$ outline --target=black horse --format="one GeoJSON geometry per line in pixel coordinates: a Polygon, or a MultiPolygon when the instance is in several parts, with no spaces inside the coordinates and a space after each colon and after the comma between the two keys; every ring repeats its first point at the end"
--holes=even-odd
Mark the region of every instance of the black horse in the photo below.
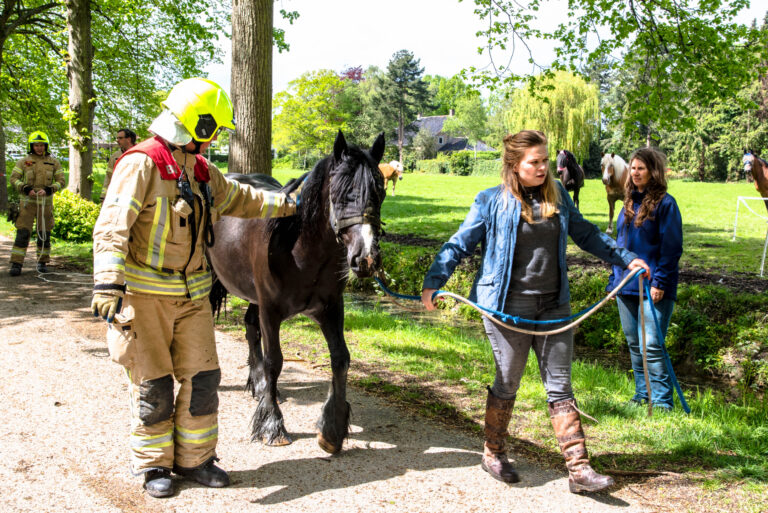
{"type": "Polygon", "coordinates": [[[573,200],[576,207],[579,208],[579,190],[583,187],[585,175],[583,170],[576,160],[575,156],[569,150],[558,150],[557,155],[557,171],[560,178],[567,191],[573,191],[573,200]]]}
{"type": "MultiPolygon", "coordinates": [[[[317,424],[319,445],[330,454],[339,452],[348,433],[350,407],[346,400],[346,385],[350,356],[343,334],[344,314],[343,293],[350,268],[358,277],[369,277],[379,269],[381,262],[378,240],[381,231],[380,210],[385,194],[382,175],[377,166],[383,155],[385,142],[382,133],[368,152],[348,145],[340,131],[334,143],[333,154],[320,161],[313,170],[300,178],[300,202],[297,216],[267,220],[225,217],[214,225],[215,243],[207,252],[217,277],[210,297],[214,311],[218,311],[227,291],[250,302],[245,316],[246,336],[249,346],[249,375],[247,387],[259,401],[252,419],[252,441],[259,440],[268,445],[285,445],[291,443],[277,401],[277,381],[284,363],[278,334],[281,322],[297,314],[304,314],[318,323],[329,346],[333,376],[328,396],[317,424]]],[[[280,188],[279,182],[263,175],[228,175],[238,181],[259,187],[280,188]]],[[[283,190],[297,189],[297,182],[290,181],[283,190]]]]}

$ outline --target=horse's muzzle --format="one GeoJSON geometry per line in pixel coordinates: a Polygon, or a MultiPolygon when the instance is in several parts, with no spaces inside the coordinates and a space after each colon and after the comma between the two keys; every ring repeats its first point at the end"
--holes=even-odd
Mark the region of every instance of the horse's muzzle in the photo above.
{"type": "Polygon", "coordinates": [[[353,257],[350,267],[357,277],[362,278],[372,277],[381,267],[381,258],[378,252],[373,256],[370,255],[363,258],[353,257]]]}

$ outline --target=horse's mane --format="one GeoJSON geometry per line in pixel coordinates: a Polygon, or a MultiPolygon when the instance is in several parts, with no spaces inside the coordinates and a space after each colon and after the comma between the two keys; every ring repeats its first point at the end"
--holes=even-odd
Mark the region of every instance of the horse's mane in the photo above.
{"type": "MultiPolygon", "coordinates": [[[[323,198],[323,188],[327,175],[332,171],[333,157],[329,156],[319,161],[312,170],[298,178],[290,180],[280,191],[291,192],[300,186],[300,204],[296,216],[268,219],[266,232],[271,246],[276,245],[282,249],[292,248],[301,232],[319,233],[326,228],[328,221],[328,203],[323,198]]],[[[329,193],[333,198],[347,199],[348,197],[338,193],[351,188],[359,192],[349,204],[342,204],[336,214],[340,216],[347,207],[358,208],[358,212],[362,210],[363,204],[371,194],[378,194],[376,179],[380,181],[383,190],[383,179],[376,165],[366,153],[355,147],[347,147],[344,158],[368,164],[368,168],[377,172],[357,173],[357,166],[350,172],[342,173],[332,181],[329,193]]]]}

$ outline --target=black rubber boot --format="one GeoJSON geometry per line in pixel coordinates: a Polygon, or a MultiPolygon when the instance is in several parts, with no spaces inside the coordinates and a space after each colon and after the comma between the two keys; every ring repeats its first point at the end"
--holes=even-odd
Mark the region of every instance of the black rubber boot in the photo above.
{"type": "Polygon", "coordinates": [[[37,271],[40,273],[47,273],[50,271],[49,270],[46,265],[46,264],[41,262],[37,264],[37,271]]]}
{"type": "Polygon", "coordinates": [[[11,266],[9,271],[9,275],[15,277],[21,275],[22,265],[18,263],[11,263],[11,266]]]}
{"type": "Polygon", "coordinates": [[[216,458],[212,458],[200,467],[193,469],[188,469],[174,466],[174,472],[179,475],[190,478],[199,483],[206,486],[216,488],[226,487],[230,485],[230,480],[227,472],[215,465],[216,458]]]}
{"type": "Polygon", "coordinates": [[[144,474],[145,478],[144,488],[150,496],[157,498],[170,497],[174,492],[170,471],[166,469],[157,469],[155,470],[150,470],[144,474]]]}

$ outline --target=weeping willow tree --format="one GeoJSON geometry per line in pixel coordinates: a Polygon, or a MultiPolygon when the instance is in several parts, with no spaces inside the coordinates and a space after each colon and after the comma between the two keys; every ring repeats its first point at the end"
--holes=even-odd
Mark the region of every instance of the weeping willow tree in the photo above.
{"type": "Polygon", "coordinates": [[[511,95],[508,109],[504,114],[504,123],[507,133],[514,133],[526,129],[535,129],[543,131],[548,136],[549,144],[550,158],[554,159],[556,151],[560,149],[569,149],[580,162],[588,156],[589,144],[597,127],[599,111],[598,102],[598,90],[596,85],[588,83],[581,77],[562,71],[555,73],[553,78],[545,81],[545,88],[534,93],[528,88],[515,89],[511,95]]]}

